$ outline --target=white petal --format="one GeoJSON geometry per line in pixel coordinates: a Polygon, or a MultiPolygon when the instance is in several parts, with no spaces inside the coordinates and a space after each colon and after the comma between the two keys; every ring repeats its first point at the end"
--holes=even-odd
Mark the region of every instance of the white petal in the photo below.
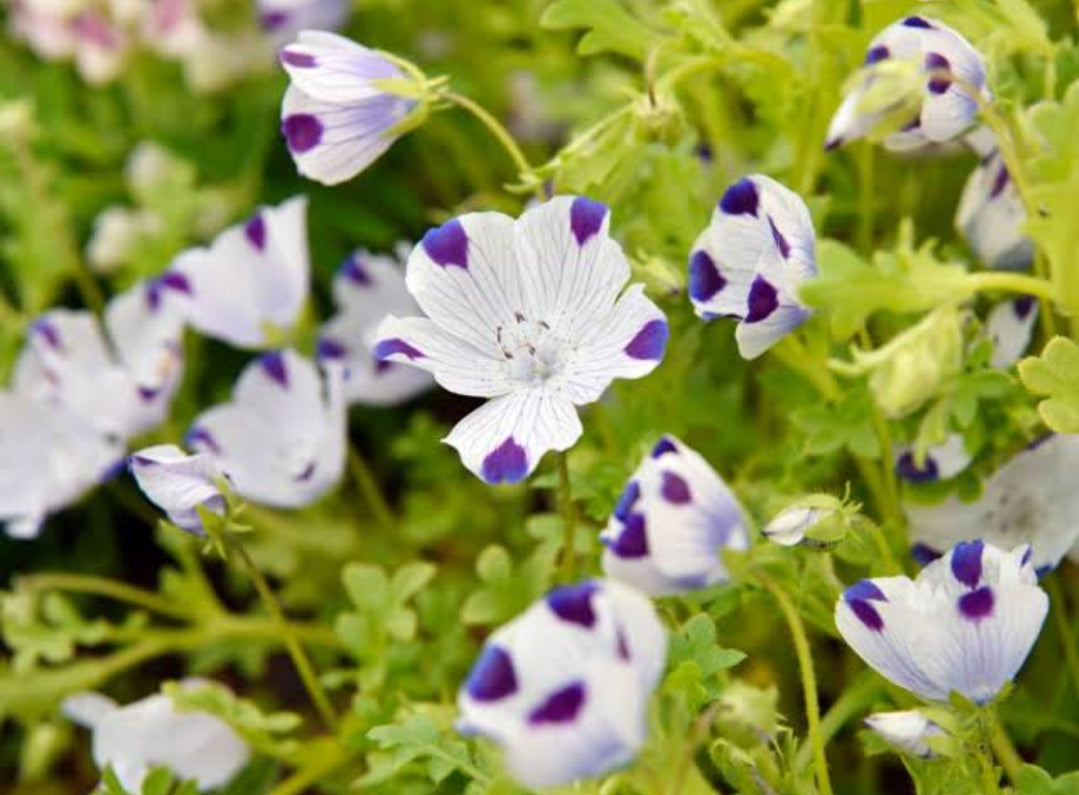
{"type": "Polygon", "coordinates": [[[384,94],[374,81],[405,77],[400,69],[388,59],[378,53],[342,36],[325,31],[307,30],[300,33],[297,41],[282,48],[279,57],[293,84],[310,97],[321,102],[337,104],[356,104],[384,94]]]}
{"type": "Polygon", "coordinates": [[[521,482],[533,472],[544,453],[550,450],[563,451],[569,449],[584,431],[571,401],[542,388],[520,391],[494,399],[474,411],[458,423],[444,441],[458,451],[465,466],[484,481],[493,484],[521,482]]]}
{"type": "Polygon", "coordinates": [[[348,0],[257,0],[256,6],[261,26],[278,41],[288,40],[299,34],[309,36],[317,31],[336,30],[344,26],[350,16],[351,4],[348,0]]]}
{"type": "Polygon", "coordinates": [[[200,506],[220,514],[224,513],[224,499],[215,481],[221,476],[211,456],[206,454],[188,455],[175,445],[158,445],[135,452],[129,459],[129,465],[132,473],[145,495],[168,514],[170,521],[189,532],[201,532],[202,524],[195,507],[200,506]]]}
{"type": "Polygon", "coordinates": [[[68,719],[75,723],[88,728],[92,728],[106,715],[115,710],[117,706],[116,702],[105,696],[95,692],[80,692],[67,697],[63,701],[61,705],[61,713],[68,719]]]}
{"type": "Polygon", "coordinates": [[[830,512],[817,508],[795,506],[784,510],[769,522],[762,530],[762,534],[771,541],[783,546],[795,546],[801,543],[805,538],[806,532],[815,524],[828,516],[830,512]]]}
{"type": "Polygon", "coordinates": [[[925,459],[920,466],[916,460],[913,448],[902,449],[896,459],[896,475],[910,482],[920,483],[952,478],[967,468],[972,461],[972,457],[966,449],[962,434],[950,433],[943,442],[928,448],[925,459]]]}
{"type": "Polygon", "coordinates": [[[164,284],[140,283],[111,299],[104,314],[104,324],[113,348],[119,360],[137,384],[148,389],[156,390],[177,381],[181,364],[180,350],[183,328],[183,317],[175,301],[171,300],[170,289],[164,284]]]}
{"type": "Polygon", "coordinates": [[[991,362],[994,368],[1007,369],[1019,361],[1027,351],[1039,311],[1038,302],[1030,296],[998,303],[990,313],[986,323],[986,333],[992,341],[994,348],[991,362]]]}
{"type": "Polygon", "coordinates": [[[956,212],[955,225],[982,261],[990,267],[1017,270],[1029,268],[1032,258],[1032,244],[1023,231],[1027,218],[1022,202],[998,151],[994,150],[986,155],[972,173],[965,186],[956,212]]]}
{"type": "Polygon", "coordinates": [[[925,740],[930,737],[943,734],[942,729],[917,710],[903,710],[905,711],[881,712],[868,716],[865,720],[866,725],[888,743],[910,754],[925,758],[932,756],[933,752],[925,740]]]}

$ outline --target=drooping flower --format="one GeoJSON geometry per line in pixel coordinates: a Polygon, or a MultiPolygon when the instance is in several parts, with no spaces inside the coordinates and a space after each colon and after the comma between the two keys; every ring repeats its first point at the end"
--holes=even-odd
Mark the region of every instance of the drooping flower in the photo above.
{"type": "Polygon", "coordinates": [[[935,755],[927,740],[927,738],[944,735],[944,730],[918,709],[876,713],[867,717],[864,722],[870,729],[888,743],[906,753],[923,758],[929,758],[935,755]]]}
{"type": "Polygon", "coordinates": [[[346,457],[347,404],[344,394],[344,372],[338,364],[329,363],[322,378],[315,364],[291,350],[266,353],[245,368],[234,389],[231,402],[211,408],[196,418],[186,440],[188,448],[207,455],[232,484],[237,494],[259,504],[287,509],[311,504],[339,481],[342,476],[346,457]]]}
{"type": "Polygon", "coordinates": [[[780,545],[791,547],[803,544],[807,546],[822,547],[830,545],[813,539],[806,540],[812,529],[835,515],[835,510],[826,508],[803,505],[794,505],[780,512],[762,530],[762,534],[771,541],[780,545]]]}
{"type": "Polygon", "coordinates": [[[958,544],[942,558],[929,564],[913,581],[907,577],[889,577],[864,580],[847,589],[836,604],[835,621],[841,636],[868,665],[892,682],[929,701],[945,701],[953,691],[979,704],[988,702],[1018,673],[1038,636],[1048,611],[1048,596],[1038,587],[1028,544],[1007,552],[979,540],[958,544]]]}
{"type": "Polygon", "coordinates": [[[16,365],[13,388],[22,395],[63,405],[102,433],[124,440],[157,426],[166,416],[181,375],[183,321],[175,299],[185,291],[185,283],[174,274],[136,286],[112,299],[105,310],[104,329],[92,313],[82,310],[53,309],[29,326],[26,345],[16,365]]]}
{"type": "Polygon", "coordinates": [[[871,42],[865,58],[864,74],[857,86],[846,96],[832,119],[826,139],[826,148],[833,149],[847,142],[865,137],[887,121],[895,121],[900,128],[885,136],[884,145],[892,151],[911,151],[952,140],[971,127],[978,109],[978,100],[970,93],[971,89],[988,99],[985,67],[982,57],[961,35],[940,21],[920,16],[909,16],[883,29],[871,42]],[[904,89],[882,91],[880,81],[895,68],[899,83],[904,82],[903,71],[907,68],[919,71],[914,83],[922,87],[912,97],[904,89]]]}
{"type": "Polygon", "coordinates": [[[83,418],[65,406],[7,391],[0,391],[0,522],[9,536],[20,538],[35,537],[47,516],[72,504],[85,492],[108,476],[122,460],[124,453],[122,440],[103,434],[83,418]]]}
{"type": "Polygon", "coordinates": [[[330,31],[337,30],[344,26],[350,16],[351,8],[351,0],[257,0],[256,4],[259,21],[263,29],[279,42],[286,41],[305,30],[316,31],[330,31]]]}
{"type": "Polygon", "coordinates": [[[940,552],[959,542],[980,538],[1004,548],[1023,543],[1031,544],[1033,565],[1038,570],[1054,567],[1079,537],[1079,490],[1075,489],[1074,474],[1079,466],[1079,438],[1071,435],[1053,435],[1017,454],[995,472],[984,484],[981,495],[973,502],[965,502],[954,496],[937,505],[917,506],[909,503],[906,507],[912,541],[916,543],[923,558],[931,551],[940,552]]]}
{"type": "Polygon", "coordinates": [[[704,588],[725,581],[728,575],[720,556],[722,549],[748,549],[748,539],[743,510],[736,497],[703,457],[672,436],[664,436],[631,477],[601,538],[606,547],[602,560],[604,572],[611,578],[625,582],[653,596],[704,588]]]}
{"type": "MultiPolygon", "coordinates": [[[[419,313],[419,307],[406,288],[404,269],[394,258],[360,251],[352,254],[338,271],[333,283],[333,293],[339,313],[325,323],[319,336],[318,351],[320,360],[341,360],[347,369],[346,394],[350,402],[377,406],[401,403],[430,388],[434,382],[430,375],[417,369],[379,360],[375,357],[373,337],[381,321],[390,314],[410,315],[419,313]]],[[[401,259],[407,258],[407,247],[401,259]]]]}
{"type": "MultiPolygon", "coordinates": [[[[92,750],[95,763],[101,768],[110,767],[126,791],[141,792],[143,781],[153,768],[166,768],[181,781],[195,781],[200,790],[218,789],[228,783],[246,765],[250,755],[247,745],[235,731],[217,717],[206,712],[177,710],[169,697],[159,693],[123,706],[98,693],[81,693],[68,697],[63,703],[63,712],[71,720],[93,731],[92,750]]],[[[197,689],[205,685],[202,680],[188,679],[180,683],[183,688],[197,689]]]]}
{"type": "Polygon", "coordinates": [[[169,272],[184,279],[188,286],[182,304],[188,324],[203,333],[242,348],[258,348],[274,344],[275,336],[295,323],[307,299],[310,269],[306,222],[306,197],[297,196],[276,207],[261,209],[245,222],[225,230],[207,247],[189,249],[177,257],[169,272]]]}
{"type": "Polygon", "coordinates": [[[688,292],[697,314],[707,321],[721,316],[739,320],[735,334],[740,354],[747,359],[754,359],[807,320],[812,312],[799,299],[798,289],[805,280],[816,276],[815,235],[809,211],[799,196],[771,178],[761,175],[752,175],[737,182],[727,189],[714,212],[710,225],[701,234],[694,245],[689,264],[688,292]]]}
{"type": "Polygon", "coordinates": [[[424,112],[422,80],[406,73],[392,59],[348,39],[329,32],[307,30],[300,33],[297,41],[284,47],[278,56],[292,81],[283,99],[281,130],[300,174],[323,184],[334,185],[349,180],[367,167],[383,153],[411,126],[419,122],[424,112]]]}
{"type": "Polygon", "coordinates": [[[492,635],[482,651],[458,697],[460,731],[489,737],[504,749],[509,770],[518,781],[530,788],[557,786],[579,779],[597,776],[631,761],[646,739],[648,700],[666,664],[666,634],[649,600],[630,588],[608,581],[589,581],[556,589],[492,635]]]}
{"type": "Polygon", "coordinates": [[[952,478],[967,468],[973,459],[967,451],[962,434],[950,433],[944,441],[927,449],[923,460],[919,462],[914,449],[909,447],[902,449],[896,458],[895,471],[900,478],[912,483],[923,483],[952,478]]]}
{"type": "Polygon", "coordinates": [[[1032,241],[1022,232],[1027,219],[1021,198],[998,149],[994,147],[977,165],[965,185],[955,216],[955,227],[963,236],[980,259],[991,268],[1014,270],[1025,270],[1031,266],[1033,255],[1032,241]]]}
{"type": "Polygon", "coordinates": [[[1021,359],[1028,349],[1039,311],[1038,301],[1031,296],[1023,296],[1019,298],[1001,302],[994,306],[986,321],[985,331],[993,346],[991,361],[992,366],[998,369],[1009,369],[1021,359]]]}
{"type": "Polygon", "coordinates": [[[201,508],[223,516],[227,502],[217,483],[223,476],[211,455],[204,453],[189,455],[175,445],[157,445],[134,452],[128,459],[129,468],[144,494],[164,511],[172,523],[189,532],[203,533],[202,521],[197,509],[201,508]]]}
{"type": "Polygon", "coordinates": [[[428,232],[409,258],[405,283],[427,317],[387,318],[378,329],[376,354],[380,360],[407,363],[430,371],[441,386],[459,394],[492,399],[462,420],[444,441],[457,449],[466,467],[489,484],[516,483],[529,476],[547,450],[567,450],[583,432],[575,407],[595,402],[616,378],[639,378],[651,372],[663,357],[669,330],[663,313],[645,296],[642,284],[624,289],[630,269],[619,244],[608,236],[609,212],[605,205],[582,197],[558,197],[526,211],[518,220],[494,212],[466,214],[428,232]]]}

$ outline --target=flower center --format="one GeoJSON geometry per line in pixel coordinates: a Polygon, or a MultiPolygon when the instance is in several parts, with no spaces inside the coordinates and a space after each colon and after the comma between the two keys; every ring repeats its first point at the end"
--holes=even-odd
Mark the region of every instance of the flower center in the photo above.
{"type": "Polygon", "coordinates": [[[504,357],[509,378],[523,385],[534,385],[546,383],[563,372],[562,345],[546,321],[530,319],[517,310],[512,321],[499,325],[496,331],[497,343],[504,357]]]}

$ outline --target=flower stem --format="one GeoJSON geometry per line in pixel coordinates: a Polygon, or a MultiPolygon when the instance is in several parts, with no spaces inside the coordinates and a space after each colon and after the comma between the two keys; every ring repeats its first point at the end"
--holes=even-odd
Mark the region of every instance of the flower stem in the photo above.
{"type": "MultiPolygon", "coordinates": [[[[847,687],[821,720],[821,730],[822,740],[826,743],[840,731],[849,721],[866,710],[885,690],[885,683],[876,673],[864,672],[858,681],[847,687]]],[[[803,770],[812,762],[812,747],[802,746],[796,756],[796,769],[803,770]]]]}
{"type": "Polygon", "coordinates": [[[568,455],[566,451],[558,452],[559,490],[559,501],[562,509],[564,530],[564,547],[561,568],[561,577],[564,582],[572,582],[576,575],[576,512],[571,493],[568,463],[568,455]]]}
{"type": "Polygon", "coordinates": [[[297,638],[293,628],[285,616],[280,604],[262,573],[247,552],[240,541],[231,535],[226,535],[232,552],[244,568],[271,617],[278,626],[284,643],[291,657],[301,679],[324,722],[331,730],[336,731],[337,725],[336,715],[307,655],[297,638]]]}
{"type": "Polygon", "coordinates": [[[1000,763],[1012,784],[1016,783],[1024,762],[1015,747],[994,710],[989,716],[989,729],[990,743],[996,758],[1000,763]]]}
{"type": "Polygon", "coordinates": [[[186,620],[191,618],[190,612],[180,605],[143,589],[134,587],[111,579],[90,575],[58,573],[44,573],[20,577],[17,581],[17,587],[24,587],[33,591],[61,591],[106,597],[137,606],[168,617],[186,620]]]}
{"type": "Polygon", "coordinates": [[[1048,301],[1056,301],[1056,292],[1053,285],[1046,279],[1019,273],[999,271],[983,271],[966,275],[966,283],[974,292],[983,291],[999,290],[1032,295],[1048,301]]]}
{"type": "Polygon", "coordinates": [[[816,680],[809,642],[804,625],[791,599],[781,586],[766,575],[757,571],[757,579],[775,598],[787,623],[794,645],[800,671],[806,708],[809,738],[812,748],[818,788],[821,795],[833,795],[828,771],[824,737],[822,730],[816,680]]]}
{"type": "Polygon", "coordinates": [[[1055,573],[1044,580],[1050,597],[1051,605],[1050,612],[1053,616],[1063,649],[1067,668],[1071,676],[1075,694],[1079,697],[1079,647],[1071,629],[1066,600],[1059,582],[1060,573],[1055,573]]]}
{"type": "Polygon", "coordinates": [[[380,524],[385,529],[391,528],[397,523],[393,512],[385,498],[364,458],[353,446],[349,446],[348,453],[348,463],[354,480],[365,501],[380,524]]]}
{"type": "Polygon", "coordinates": [[[270,791],[269,795],[300,795],[325,776],[345,764],[348,760],[348,756],[340,744],[333,742],[326,750],[304,765],[270,791]]]}
{"type": "MultiPolygon", "coordinates": [[[[446,90],[439,94],[440,98],[454,104],[470,113],[487,128],[490,133],[496,138],[510,157],[518,171],[519,177],[528,182],[534,173],[532,168],[516,141],[503,124],[484,108],[473,100],[456,92],[446,90]]],[[[537,183],[534,189],[539,196],[542,192],[542,187],[537,183]]]]}

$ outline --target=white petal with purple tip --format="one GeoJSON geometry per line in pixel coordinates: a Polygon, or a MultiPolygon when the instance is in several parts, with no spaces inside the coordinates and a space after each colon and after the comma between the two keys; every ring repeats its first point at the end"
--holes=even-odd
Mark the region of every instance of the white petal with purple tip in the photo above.
{"type": "Polygon", "coordinates": [[[1033,257],[1032,243],[1023,231],[1027,218],[1021,199],[998,150],[994,147],[991,152],[984,156],[971,174],[964,188],[956,211],[955,226],[981,260],[991,268],[1021,270],[1029,268],[1033,257]]]}
{"type": "Polygon", "coordinates": [[[271,35],[278,41],[289,39],[305,30],[316,31],[334,30],[344,26],[350,14],[351,6],[350,0],[257,0],[256,5],[259,21],[265,31],[271,35]]]}
{"type": "Polygon", "coordinates": [[[170,521],[188,532],[202,532],[202,521],[196,509],[200,507],[219,514],[224,514],[225,500],[219,489],[217,481],[222,477],[212,457],[206,453],[187,455],[176,445],[158,445],[136,451],[129,459],[129,467],[143,493],[166,513],[170,521]]]}
{"type": "Polygon", "coordinates": [[[1037,300],[1029,295],[1016,299],[1000,302],[991,310],[986,322],[985,332],[993,344],[992,366],[998,369],[1009,369],[1019,361],[1027,352],[1040,309],[1037,300]]]}
{"type": "Polygon", "coordinates": [[[914,448],[902,448],[896,458],[896,474],[908,482],[917,483],[933,482],[954,477],[966,469],[972,461],[972,457],[966,449],[965,442],[961,434],[949,433],[942,443],[928,447],[923,461],[918,461],[914,448]]]}
{"type": "Polygon", "coordinates": [[[287,72],[293,85],[312,99],[320,102],[340,105],[359,103],[386,94],[377,81],[404,78],[401,69],[386,57],[347,38],[333,33],[315,30],[306,30],[300,33],[296,41],[283,47],[279,54],[280,62],[287,72]]]}

